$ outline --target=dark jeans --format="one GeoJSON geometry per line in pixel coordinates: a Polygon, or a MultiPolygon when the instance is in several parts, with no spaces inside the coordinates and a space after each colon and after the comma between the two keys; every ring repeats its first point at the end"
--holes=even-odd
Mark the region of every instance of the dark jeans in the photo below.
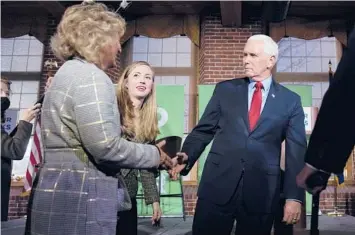
{"type": "Polygon", "coordinates": [[[131,210],[128,211],[118,212],[118,218],[116,230],[116,235],[136,235],[138,234],[138,230],[137,228],[138,224],[137,211],[137,203],[136,198],[131,198],[132,206],[131,210]]]}

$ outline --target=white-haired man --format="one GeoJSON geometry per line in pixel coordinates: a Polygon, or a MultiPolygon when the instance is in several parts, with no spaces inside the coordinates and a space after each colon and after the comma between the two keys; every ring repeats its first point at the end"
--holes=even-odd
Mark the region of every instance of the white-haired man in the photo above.
{"type": "Polygon", "coordinates": [[[248,39],[244,49],[243,61],[246,77],[221,82],[217,84],[213,94],[198,124],[187,137],[181,151],[178,155],[186,161],[185,165],[176,167],[172,173],[186,175],[193,166],[207,145],[214,139],[212,147],[205,164],[198,192],[198,198],[193,225],[193,235],[208,234],[229,235],[232,229],[234,221],[237,220],[236,235],[269,235],[272,227],[275,212],[278,206],[281,186],[286,199],[284,210],[284,222],[290,224],[297,223],[300,217],[302,203],[304,196],[304,191],[296,185],[295,177],[304,164],[304,155],[306,147],[306,137],[304,123],[304,114],[299,96],[273,80],[271,72],[277,60],[278,54],[278,46],[271,38],[265,35],[254,35],[248,39]],[[280,184],[280,166],[281,144],[286,141],[286,161],[284,183],[280,184]]]}

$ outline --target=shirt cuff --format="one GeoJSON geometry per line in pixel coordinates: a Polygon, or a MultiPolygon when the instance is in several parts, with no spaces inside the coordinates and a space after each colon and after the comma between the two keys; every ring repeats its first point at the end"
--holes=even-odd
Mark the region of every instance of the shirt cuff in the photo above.
{"type": "Polygon", "coordinates": [[[311,165],[307,163],[305,163],[308,167],[316,171],[318,171],[318,169],[311,165]]]}
{"type": "Polygon", "coordinates": [[[159,158],[158,159],[158,163],[156,167],[158,170],[160,167],[160,163],[161,151],[159,147],[154,144],[151,146],[154,146],[157,150],[159,158]]]}
{"type": "Polygon", "coordinates": [[[295,201],[301,203],[299,204],[303,204],[303,202],[299,200],[295,199],[286,199],[286,201],[295,201]]]}
{"type": "Polygon", "coordinates": [[[332,174],[328,172],[320,169],[318,169],[311,165],[307,163],[305,163],[308,167],[316,171],[325,172],[323,173],[332,174]]]}

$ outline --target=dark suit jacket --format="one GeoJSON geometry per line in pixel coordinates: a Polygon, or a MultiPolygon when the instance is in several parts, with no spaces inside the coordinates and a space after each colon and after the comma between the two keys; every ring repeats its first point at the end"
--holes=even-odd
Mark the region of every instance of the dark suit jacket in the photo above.
{"type": "Polygon", "coordinates": [[[348,46],[344,51],[342,58],[338,66],[334,77],[334,81],[324,96],[314,129],[310,138],[308,149],[307,149],[305,161],[316,168],[335,173],[342,173],[346,163],[355,144],[355,27],[348,40],[348,46]]]}
{"type": "Polygon", "coordinates": [[[243,197],[247,210],[255,212],[269,213],[277,207],[280,194],[280,166],[281,144],[286,139],[286,165],[284,189],[285,197],[289,199],[303,200],[304,191],[296,186],[296,176],[304,164],[303,160],[306,146],[306,139],[304,123],[304,114],[299,96],[293,92],[273,81],[271,85],[267,99],[259,120],[254,130],[250,132],[248,116],[248,90],[249,78],[224,81],[217,84],[212,97],[207,106],[198,124],[187,137],[181,150],[189,156],[188,164],[182,174],[186,174],[196,162],[206,146],[214,138],[213,144],[207,158],[198,191],[198,197],[207,199],[217,204],[223,205],[229,201],[235,191],[239,179],[244,171],[243,182],[243,197]]]}
{"type": "Polygon", "coordinates": [[[8,209],[9,197],[11,182],[12,160],[21,160],[24,156],[31,134],[32,124],[24,121],[20,121],[18,125],[10,135],[4,130],[3,126],[1,126],[1,221],[7,221],[8,209]]]}

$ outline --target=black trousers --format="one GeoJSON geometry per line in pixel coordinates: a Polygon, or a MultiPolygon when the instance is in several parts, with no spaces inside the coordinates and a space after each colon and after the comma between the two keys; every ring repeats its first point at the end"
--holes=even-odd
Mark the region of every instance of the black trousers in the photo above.
{"type": "Polygon", "coordinates": [[[9,200],[10,198],[11,178],[11,168],[9,168],[5,163],[4,165],[2,161],[1,166],[1,221],[7,221],[8,219],[9,200]]]}
{"type": "MultiPolygon", "coordinates": [[[[287,225],[286,223],[282,222],[284,214],[284,208],[286,200],[285,199],[283,192],[283,188],[281,188],[281,193],[280,197],[279,206],[277,209],[275,216],[274,225],[274,235],[293,235],[293,225],[287,225]]],[[[282,169],[280,172],[281,180],[280,185],[283,186],[284,184],[284,172],[282,169]]]]}
{"type": "Polygon", "coordinates": [[[235,221],[236,219],[237,223],[235,234],[238,235],[270,235],[271,230],[273,223],[275,217],[271,214],[250,215],[246,212],[245,207],[242,201],[242,191],[243,177],[241,177],[240,181],[232,198],[225,206],[217,205],[209,201],[202,198],[198,198],[196,206],[192,229],[192,235],[230,235],[235,221]]]}
{"type": "Polygon", "coordinates": [[[137,226],[138,226],[137,203],[136,198],[131,198],[132,206],[131,210],[128,211],[118,212],[118,218],[116,230],[116,235],[137,235],[138,231],[137,226]]]}

